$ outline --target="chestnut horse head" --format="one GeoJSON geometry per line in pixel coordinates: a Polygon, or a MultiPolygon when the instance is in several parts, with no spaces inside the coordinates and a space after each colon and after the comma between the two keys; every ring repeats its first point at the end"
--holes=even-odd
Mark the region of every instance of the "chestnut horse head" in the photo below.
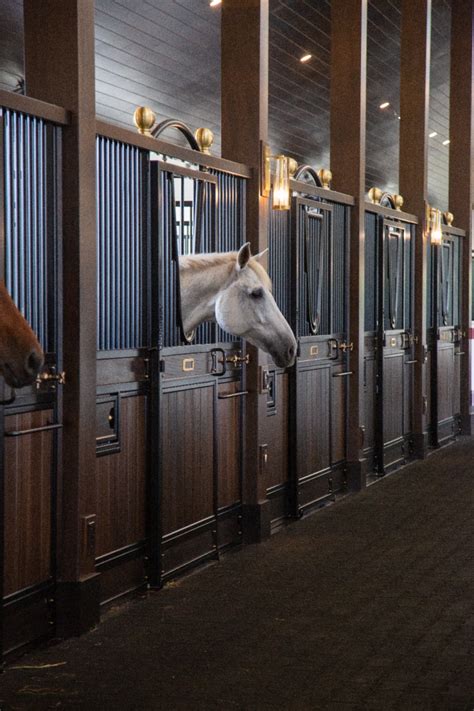
{"type": "Polygon", "coordinates": [[[14,303],[6,289],[4,282],[0,280],[0,371],[8,385],[14,388],[19,388],[34,382],[44,362],[44,355],[41,347],[34,333],[14,303]]]}

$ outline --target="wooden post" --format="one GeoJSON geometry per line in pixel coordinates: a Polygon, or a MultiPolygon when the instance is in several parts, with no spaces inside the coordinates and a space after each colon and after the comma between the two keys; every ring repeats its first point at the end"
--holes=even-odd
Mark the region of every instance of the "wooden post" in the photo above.
{"type": "Polygon", "coordinates": [[[334,189],[353,195],[356,202],[351,213],[349,339],[353,344],[353,350],[350,356],[350,369],[354,373],[350,379],[348,421],[348,481],[351,488],[359,488],[365,485],[365,473],[363,469],[363,421],[364,311],[365,233],[365,168],[367,29],[367,0],[332,0],[331,9],[331,97],[330,150],[334,189]]]}
{"type": "Polygon", "coordinates": [[[71,123],[63,129],[62,150],[63,290],[63,352],[67,383],[64,389],[64,417],[62,479],[59,485],[61,507],[58,524],[57,619],[60,633],[78,633],[96,624],[99,616],[99,600],[98,577],[95,573],[94,533],[96,506],[96,457],[95,453],[96,387],[96,276],[95,137],[94,0],[24,0],[25,39],[25,74],[27,95],[62,106],[71,113],[71,123]]]}
{"type": "Polygon", "coordinates": [[[474,0],[456,0],[452,5],[451,42],[450,114],[449,195],[449,209],[454,213],[454,224],[466,231],[466,237],[463,241],[462,266],[461,327],[465,335],[460,349],[465,353],[461,360],[461,418],[462,434],[472,435],[472,428],[470,410],[471,386],[470,344],[469,333],[471,322],[471,295],[472,281],[471,258],[473,227],[474,187],[474,100],[473,96],[474,68],[474,0]]]}
{"type": "MultiPolygon", "coordinates": [[[[246,215],[247,236],[254,254],[266,248],[268,240],[268,221],[269,199],[260,196],[260,161],[261,143],[268,140],[268,45],[269,7],[268,0],[226,0],[222,7],[221,52],[222,120],[222,156],[246,164],[253,169],[253,177],[247,182],[246,215]]],[[[247,367],[247,379],[246,388],[250,392],[246,399],[245,417],[244,508],[245,535],[247,540],[257,540],[268,535],[271,531],[267,514],[266,495],[261,469],[264,464],[262,444],[260,440],[262,418],[265,414],[265,397],[260,394],[262,356],[256,348],[249,347],[250,363],[247,367]]]]}
{"type": "Polygon", "coordinates": [[[427,381],[425,361],[427,350],[427,236],[426,214],[427,194],[427,155],[430,63],[431,0],[402,0],[401,54],[400,101],[400,152],[399,191],[404,197],[406,210],[418,217],[415,239],[415,298],[414,333],[416,337],[414,375],[414,401],[413,405],[414,423],[414,445],[417,456],[424,457],[427,449],[427,398],[430,385],[427,381]]]}

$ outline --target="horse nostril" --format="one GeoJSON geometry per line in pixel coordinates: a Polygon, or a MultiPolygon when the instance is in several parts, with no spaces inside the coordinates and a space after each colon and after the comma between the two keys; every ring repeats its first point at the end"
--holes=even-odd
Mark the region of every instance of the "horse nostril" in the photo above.
{"type": "Polygon", "coordinates": [[[25,367],[28,374],[32,375],[36,375],[39,371],[43,363],[43,355],[36,350],[32,350],[27,359],[25,367]]]}
{"type": "Polygon", "coordinates": [[[289,346],[291,347],[288,350],[288,356],[290,360],[293,359],[293,358],[295,354],[295,349],[293,346],[289,346]]]}

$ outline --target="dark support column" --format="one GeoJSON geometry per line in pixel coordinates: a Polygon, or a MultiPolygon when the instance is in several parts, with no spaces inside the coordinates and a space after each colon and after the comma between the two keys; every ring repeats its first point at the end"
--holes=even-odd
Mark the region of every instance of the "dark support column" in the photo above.
{"type": "MultiPolygon", "coordinates": [[[[268,0],[227,0],[222,4],[221,55],[222,118],[222,157],[248,164],[253,170],[253,177],[248,181],[247,190],[246,215],[247,236],[254,254],[266,248],[268,239],[268,219],[269,199],[260,196],[260,161],[261,141],[267,141],[268,131],[268,25],[269,9],[268,0]]],[[[256,348],[248,347],[252,362],[247,367],[247,388],[249,393],[246,399],[244,489],[244,521],[247,540],[256,540],[269,535],[269,522],[265,512],[268,508],[261,470],[265,463],[261,439],[261,419],[265,414],[265,398],[260,394],[261,366],[264,361],[258,361],[262,356],[256,348]]]]}
{"type": "Polygon", "coordinates": [[[64,388],[64,417],[62,479],[59,486],[61,506],[58,525],[58,568],[57,617],[59,633],[79,633],[95,624],[99,617],[98,577],[95,573],[94,533],[96,506],[95,458],[96,319],[95,127],[94,0],[24,0],[25,37],[25,74],[27,95],[62,106],[71,112],[71,123],[63,129],[62,152],[63,290],[64,366],[68,381],[64,388]]]}
{"type": "Polygon", "coordinates": [[[348,482],[353,489],[365,486],[365,473],[363,469],[363,421],[364,310],[365,234],[366,97],[367,18],[367,0],[332,0],[331,9],[331,137],[330,150],[334,189],[353,195],[356,202],[351,214],[350,257],[350,275],[349,338],[353,345],[353,350],[350,356],[350,370],[354,372],[349,381],[348,442],[348,482]]]}
{"type": "Polygon", "coordinates": [[[427,152],[430,64],[431,0],[402,0],[401,56],[400,107],[400,155],[399,190],[405,200],[404,209],[418,217],[415,241],[415,298],[414,333],[416,337],[414,375],[414,445],[417,456],[424,457],[427,449],[427,398],[430,385],[427,381],[425,364],[427,332],[427,235],[426,214],[427,192],[427,152]]]}
{"type": "Polygon", "coordinates": [[[472,0],[456,0],[452,5],[451,44],[450,111],[449,198],[449,209],[454,213],[454,224],[466,231],[466,237],[463,243],[462,264],[462,301],[461,324],[464,335],[461,349],[466,355],[461,358],[461,413],[463,434],[472,435],[472,428],[470,410],[471,387],[469,331],[471,322],[471,287],[472,283],[471,264],[474,194],[474,105],[473,93],[474,71],[474,4],[472,0]]]}

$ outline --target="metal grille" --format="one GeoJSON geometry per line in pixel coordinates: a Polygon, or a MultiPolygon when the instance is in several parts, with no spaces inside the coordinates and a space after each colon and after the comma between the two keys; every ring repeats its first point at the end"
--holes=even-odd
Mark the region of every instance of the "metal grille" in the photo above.
{"type": "Polygon", "coordinates": [[[146,281],[145,277],[146,251],[144,189],[145,156],[140,149],[99,136],[96,142],[97,224],[97,350],[135,349],[146,345],[146,281]]]}
{"type": "Polygon", "coordinates": [[[372,332],[376,330],[377,318],[377,254],[378,246],[377,242],[378,224],[377,214],[367,212],[365,216],[365,332],[372,332]]]}
{"type": "MultiPolygon", "coordinates": [[[[234,251],[238,250],[246,240],[245,219],[245,207],[246,185],[245,180],[233,175],[216,171],[211,171],[218,178],[217,191],[217,251],[221,252],[234,251]]],[[[216,342],[234,342],[240,339],[223,331],[220,327],[216,326],[215,338],[216,342]]]]}
{"type": "Polygon", "coordinates": [[[281,212],[272,210],[270,214],[269,237],[269,273],[273,286],[273,295],[279,308],[288,321],[290,318],[290,300],[291,294],[290,290],[291,270],[290,231],[291,230],[290,217],[290,211],[285,211],[281,212]]]}
{"type": "Polygon", "coordinates": [[[319,209],[319,205],[316,200],[314,207],[300,206],[298,218],[299,254],[298,272],[300,276],[300,283],[298,291],[299,308],[298,319],[298,336],[322,335],[331,333],[331,317],[330,313],[332,296],[330,292],[331,238],[331,228],[332,214],[326,210],[319,209]]]}
{"type": "Polygon", "coordinates": [[[57,236],[57,161],[59,137],[57,129],[40,119],[3,109],[4,197],[5,241],[5,283],[14,301],[37,335],[44,350],[49,353],[55,350],[55,307],[54,298],[55,288],[57,236]]]}
{"type": "MultiPolygon", "coordinates": [[[[236,251],[244,241],[245,231],[245,187],[244,180],[229,174],[211,171],[217,178],[217,189],[214,184],[203,181],[193,180],[192,191],[189,185],[190,179],[162,170],[160,176],[161,206],[160,221],[161,225],[163,265],[162,302],[164,306],[163,345],[168,347],[182,345],[177,306],[177,257],[186,254],[236,251]],[[173,243],[176,238],[177,254],[174,254],[173,243]]],[[[203,323],[196,331],[193,344],[211,344],[217,342],[231,342],[237,340],[233,336],[224,332],[214,323],[203,323]]]]}

